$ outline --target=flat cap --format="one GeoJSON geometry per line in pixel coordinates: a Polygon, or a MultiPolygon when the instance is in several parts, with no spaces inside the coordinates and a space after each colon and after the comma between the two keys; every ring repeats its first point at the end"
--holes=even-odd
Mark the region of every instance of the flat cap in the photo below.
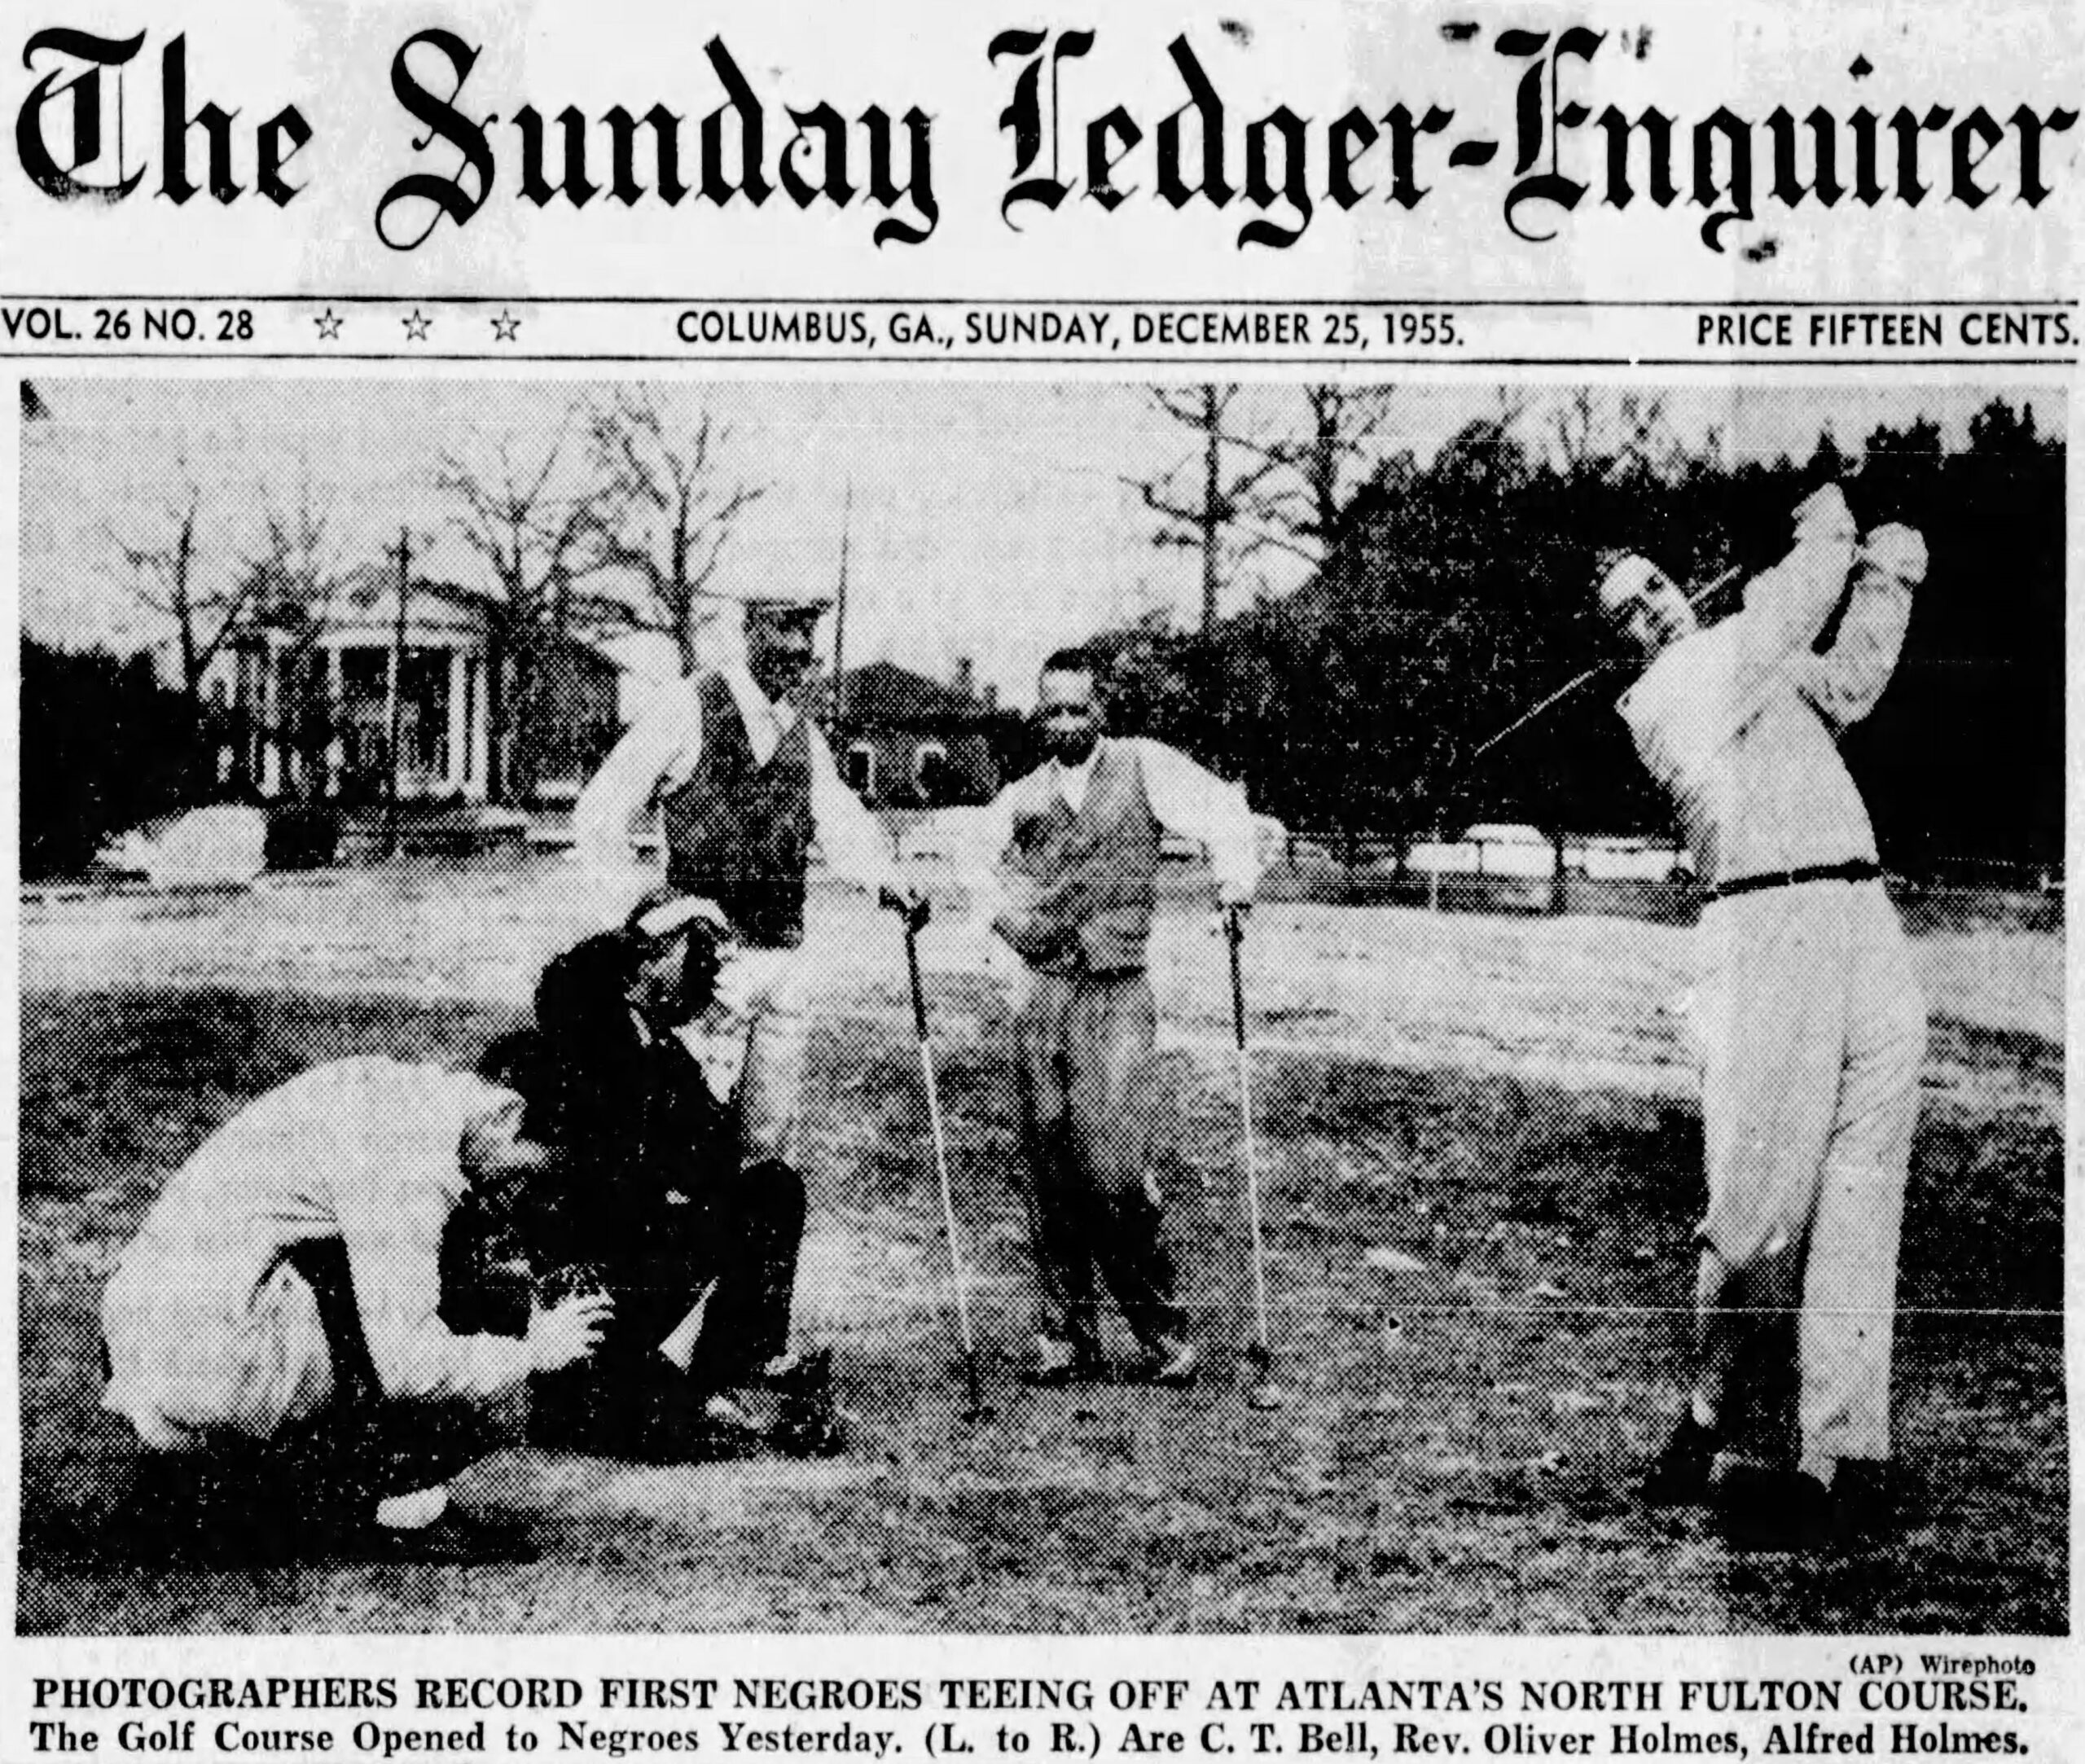
{"type": "Polygon", "coordinates": [[[770,592],[747,597],[742,604],[747,622],[794,625],[813,623],[823,616],[832,606],[832,596],[822,592],[784,593],[770,592]]]}

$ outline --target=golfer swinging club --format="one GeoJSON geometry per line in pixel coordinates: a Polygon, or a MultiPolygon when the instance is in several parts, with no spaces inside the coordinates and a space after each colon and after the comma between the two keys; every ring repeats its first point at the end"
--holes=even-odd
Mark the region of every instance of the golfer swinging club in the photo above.
{"type": "Polygon", "coordinates": [[[973,825],[963,855],[965,882],[980,915],[1023,962],[1028,985],[1016,1011],[1016,1065],[1039,1318],[1030,1381],[1051,1385],[1101,1379],[1108,1370],[1099,1323],[1095,1276],[1104,1279],[1144,1352],[1139,1372],[1157,1384],[1184,1384],[1201,1362],[1175,1295],[1174,1265],[1161,1235],[1161,1196],[1145,1160],[1150,1123],[1142,1079],[1156,1040],[1155,1004],[1145,962],[1164,832],[1206,845],[1222,907],[1242,912],[1249,904],[1258,873],[1253,823],[1242,792],[1161,743],[1104,736],[1097,659],[1084,651],[1063,650],[1042,664],[1038,713],[1048,757],[1043,765],[1007,787],[973,825]]]}
{"type": "Polygon", "coordinates": [[[1881,1520],[1898,1243],[1926,1022],[1905,938],[1884,889],[1870,821],[1835,737],[1870,713],[1893,674],[1926,555],[1920,536],[1903,526],[1878,527],[1860,544],[1841,491],[1828,486],[1797,511],[1794,549],[1746,586],[1742,612],[1705,630],[1679,589],[1644,558],[1624,558],[1600,585],[1600,607],[1640,647],[1648,665],[1618,705],[1645,766],[1676,805],[1705,895],[1700,924],[1703,1108],[1709,1196],[1697,1283],[1698,1369],[1688,1407],[1644,1485],[1653,1503],[1706,1500],[1715,1456],[1731,1433],[1740,1382],[1758,1354],[1757,1332],[1765,1314],[1797,1307],[1799,1458],[1793,1471],[1737,1470],[1718,1485],[1724,1520],[1733,1542],[1769,1547],[1815,1547],[1853,1538],[1881,1520]],[[1835,634],[1820,652],[1820,634],[1842,607],[1835,634]]]}

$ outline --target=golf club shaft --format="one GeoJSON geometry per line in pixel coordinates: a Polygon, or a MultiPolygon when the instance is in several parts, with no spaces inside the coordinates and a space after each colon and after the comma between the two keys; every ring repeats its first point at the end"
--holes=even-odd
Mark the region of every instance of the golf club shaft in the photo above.
{"type": "MultiPolygon", "coordinates": [[[[1603,660],[1589,666],[1480,744],[1461,763],[1457,770],[1468,767],[1565,699],[1574,694],[1594,678],[1618,665],[1611,660],[1603,660]]],[[[1688,604],[1697,607],[1729,584],[1740,572],[1742,566],[1733,566],[1698,589],[1688,592],[1688,604]]]]}
{"type": "Polygon", "coordinates": [[[928,1109],[931,1141],[952,1275],[959,1332],[963,1354],[971,1406],[973,1412],[982,1407],[974,1341],[968,1305],[967,1282],[958,1229],[936,1068],[926,1015],[915,928],[908,924],[906,933],[908,972],[914,1007],[916,1035],[928,1109]]]}
{"type": "Polygon", "coordinates": [[[1268,1305],[1262,1231],[1258,1157],[1251,1094],[1250,1061],[1242,980],[1241,950],[1244,932],[1241,915],[1234,906],[1226,913],[1236,1061],[1257,1327],[1255,1345],[1263,1359],[1271,1354],[1268,1305]]]}
{"type": "Polygon", "coordinates": [[[1610,660],[1602,660],[1584,669],[1477,746],[1462,764],[1467,768],[1560,702],[1578,691],[1595,677],[1617,665],[1610,660]]]}

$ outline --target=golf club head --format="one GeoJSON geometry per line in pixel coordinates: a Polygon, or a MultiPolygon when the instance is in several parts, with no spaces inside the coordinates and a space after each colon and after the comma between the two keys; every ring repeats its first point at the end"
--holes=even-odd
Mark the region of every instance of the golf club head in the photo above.
{"type": "Polygon", "coordinates": [[[1287,1393],[1272,1382],[1272,1357],[1269,1347],[1261,1341],[1249,1342],[1240,1355],[1240,1371],[1248,1406],[1257,1410],[1274,1410],[1285,1406],[1287,1393]]]}
{"type": "Polygon", "coordinates": [[[967,1358],[964,1366],[967,1400],[961,1418],[965,1425],[975,1425],[994,1418],[995,1412],[984,1399],[975,1357],[967,1358]]]}

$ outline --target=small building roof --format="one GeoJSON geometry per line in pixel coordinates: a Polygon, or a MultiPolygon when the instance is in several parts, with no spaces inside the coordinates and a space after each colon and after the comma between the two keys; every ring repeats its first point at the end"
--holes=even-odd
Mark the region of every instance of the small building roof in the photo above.
{"type": "Polygon", "coordinates": [[[942,730],[979,725],[990,722],[993,711],[977,697],[893,663],[880,660],[849,671],[845,677],[845,722],[849,728],[877,727],[942,730]]]}

